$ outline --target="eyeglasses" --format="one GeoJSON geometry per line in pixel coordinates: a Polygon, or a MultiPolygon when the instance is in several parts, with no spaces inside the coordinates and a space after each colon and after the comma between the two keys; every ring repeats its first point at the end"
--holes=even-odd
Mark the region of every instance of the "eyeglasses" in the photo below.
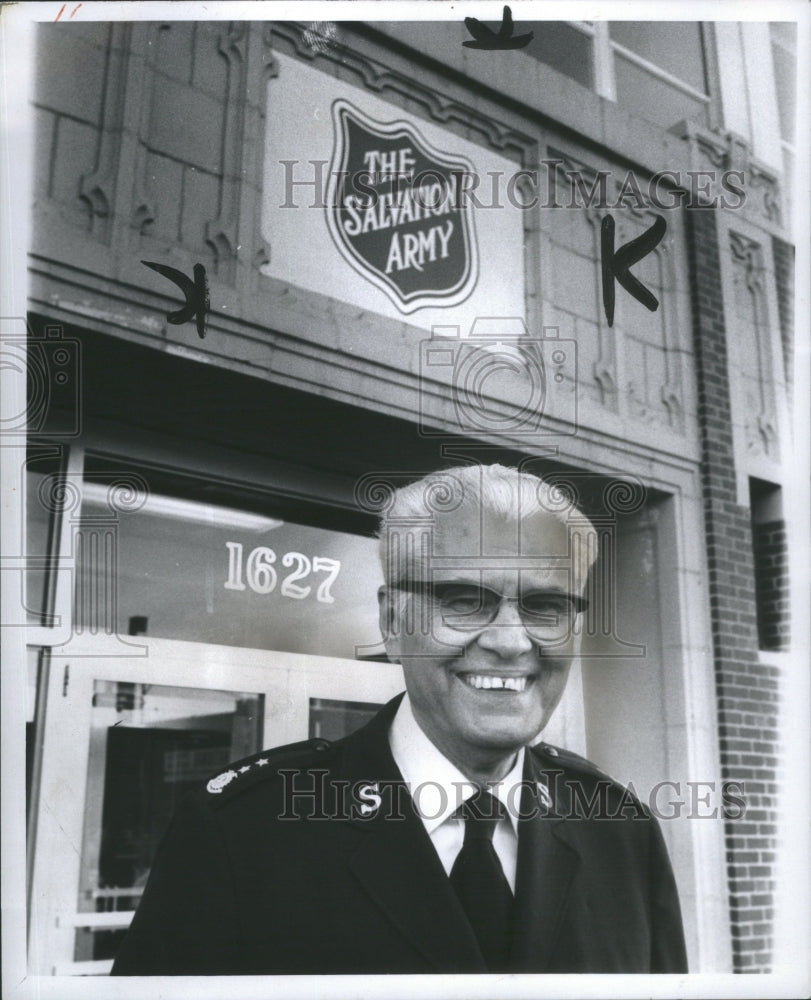
{"type": "Polygon", "coordinates": [[[519,597],[511,598],[489,588],[467,583],[447,582],[410,581],[395,586],[399,589],[424,595],[438,611],[445,626],[460,631],[483,629],[493,622],[503,601],[515,602],[522,625],[529,634],[545,639],[559,639],[568,632],[575,616],[587,609],[588,603],[585,598],[575,595],[540,590],[522,592],[519,597]]]}

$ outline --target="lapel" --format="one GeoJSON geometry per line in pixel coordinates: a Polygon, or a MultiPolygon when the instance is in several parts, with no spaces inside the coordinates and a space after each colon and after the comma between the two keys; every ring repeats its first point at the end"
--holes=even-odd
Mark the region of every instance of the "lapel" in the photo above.
{"type": "Polygon", "coordinates": [[[545,772],[531,750],[527,747],[520,813],[528,818],[519,820],[519,829],[514,932],[510,968],[516,972],[541,972],[546,970],[554,953],[561,919],[580,857],[574,840],[572,824],[565,822],[564,817],[568,809],[565,783],[555,780],[555,775],[562,776],[560,771],[545,772]],[[546,808],[533,790],[543,778],[552,796],[552,805],[546,808]]]}
{"type": "Polygon", "coordinates": [[[345,741],[346,776],[353,782],[384,782],[381,805],[373,817],[351,820],[359,833],[359,844],[349,863],[354,875],[374,902],[437,970],[467,972],[487,971],[474,935],[421,820],[415,812],[391,753],[388,741],[389,728],[402,695],[386,705],[371,722],[345,741]]]}

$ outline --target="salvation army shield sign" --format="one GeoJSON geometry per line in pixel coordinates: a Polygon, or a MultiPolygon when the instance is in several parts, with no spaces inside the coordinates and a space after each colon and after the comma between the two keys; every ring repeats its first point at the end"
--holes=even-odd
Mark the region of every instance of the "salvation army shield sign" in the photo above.
{"type": "Polygon", "coordinates": [[[474,167],[465,157],[445,153],[431,146],[410,123],[402,120],[385,123],[373,120],[343,98],[332,103],[334,146],[327,193],[327,217],[330,234],[343,257],[357,272],[387,294],[396,307],[406,314],[427,306],[453,306],[465,300],[474,289],[478,275],[478,257],[471,204],[465,193],[474,167]]]}

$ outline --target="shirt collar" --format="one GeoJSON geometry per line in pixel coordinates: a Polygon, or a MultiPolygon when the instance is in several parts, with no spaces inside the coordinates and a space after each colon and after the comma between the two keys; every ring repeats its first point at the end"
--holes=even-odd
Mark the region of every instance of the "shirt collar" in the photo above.
{"type": "MultiPolygon", "coordinates": [[[[401,701],[389,731],[389,743],[396,764],[408,786],[418,812],[429,834],[447,820],[461,804],[476,793],[478,787],[446,758],[424,733],[414,716],[407,693],[401,701]]],[[[525,750],[521,747],[510,770],[501,781],[493,785],[490,790],[504,804],[513,829],[517,833],[520,788],[512,791],[522,783],[525,750]]]]}

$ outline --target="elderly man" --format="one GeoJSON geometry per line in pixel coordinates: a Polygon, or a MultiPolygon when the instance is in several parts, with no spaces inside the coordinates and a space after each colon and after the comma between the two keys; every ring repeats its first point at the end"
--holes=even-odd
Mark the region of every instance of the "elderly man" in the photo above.
{"type": "Polygon", "coordinates": [[[686,960],[677,892],[658,825],[641,803],[586,760],[536,740],[563,694],[576,646],[576,626],[590,565],[596,553],[594,529],[580,511],[562,508],[541,479],[499,466],[473,466],[436,474],[396,492],[380,526],[385,583],[379,593],[381,625],[389,657],[402,663],[406,690],[360,731],[332,744],[317,740],[267,751],[230,768],[184,802],[158,853],[144,897],[114,966],[114,974],[208,974],[514,972],[685,972],[686,960]]]}

